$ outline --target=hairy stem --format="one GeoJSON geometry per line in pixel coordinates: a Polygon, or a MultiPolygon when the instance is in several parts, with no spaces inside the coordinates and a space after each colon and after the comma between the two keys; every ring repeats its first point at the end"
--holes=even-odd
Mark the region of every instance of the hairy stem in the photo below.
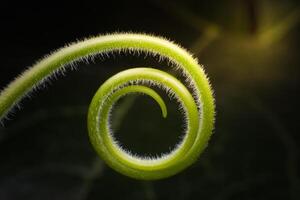
{"type": "Polygon", "coordinates": [[[155,179],[164,178],[176,174],[190,165],[195,161],[206,146],[213,129],[214,123],[214,101],[212,91],[207,78],[202,68],[198,63],[187,51],[175,44],[165,39],[157,37],[141,34],[134,34],[120,33],[100,36],[84,40],[70,45],[60,49],[43,59],[27,70],[20,76],[8,85],[0,94],[0,118],[4,118],[19,101],[27,94],[55,74],[68,67],[71,67],[74,62],[90,57],[96,54],[104,54],[115,51],[134,52],[139,52],[141,51],[165,58],[172,62],[183,74],[187,79],[189,84],[192,88],[192,95],[187,88],[175,78],[166,73],[156,69],[148,68],[138,68],[126,70],[114,76],[105,82],[99,89],[95,95],[89,108],[88,121],[88,127],[90,139],[96,151],[107,164],[124,175],[139,179],[155,179]],[[157,158],[143,158],[135,156],[121,148],[113,137],[109,122],[112,107],[118,99],[127,94],[133,92],[144,93],[155,99],[162,109],[163,117],[167,114],[166,107],[160,96],[145,85],[155,85],[163,89],[172,96],[176,98],[182,107],[187,126],[185,137],[183,139],[172,152],[157,158]]]}

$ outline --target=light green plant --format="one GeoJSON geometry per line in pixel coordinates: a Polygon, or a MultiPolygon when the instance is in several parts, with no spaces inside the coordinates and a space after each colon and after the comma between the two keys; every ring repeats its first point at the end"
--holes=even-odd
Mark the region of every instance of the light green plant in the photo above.
{"type": "Polygon", "coordinates": [[[90,105],[88,115],[88,128],[90,140],[100,157],[110,166],[117,171],[132,178],[148,180],[158,179],[168,177],[181,171],[193,163],[204,149],[206,147],[214,126],[214,112],[215,108],[212,90],[203,69],[198,63],[187,51],[175,44],[163,38],[141,34],[120,33],[95,37],[72,44],[60,49],[43,59],[27,70],[7,86],[0,94],[0,117],[3,119],[24,96],[55,74],[66,68],[71,66],[70,64],[79,60],[86,59],[97,54],[105,54],[116,51],[135,52],[140,52],[140,51],[165,58],[172,62],[183,74],[187,78],[187,82],[192,89],[192,95],[184,85],[171,75],[157,69],[149,68],[135,68],[123,71],[112,77],[103,84],[96,93],[90,105]],[[141,157],[134,155],[120,147],[114,137],[110,128],[109,120],[112,108],[119,98],[129,93],[143,93],[148,95],[154,99],[160,106],[164,117],[168,116],[166,106],[161,97],[152,89],[145,86],[154,85],[163,89],[170,95],[174,96],[181,106],[186,123],[185,136],[175,149],[169,153],[158,157],[141,157]]]}

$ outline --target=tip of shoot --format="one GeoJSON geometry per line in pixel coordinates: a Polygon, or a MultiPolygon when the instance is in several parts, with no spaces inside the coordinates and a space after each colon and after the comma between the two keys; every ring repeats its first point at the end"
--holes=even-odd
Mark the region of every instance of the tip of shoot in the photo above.
{"type": "Polygon", "coordinates": [[[167,116],[167,110],[166,109],[162,109],[162,114],[163,118],[166,118],[167,116]]]}

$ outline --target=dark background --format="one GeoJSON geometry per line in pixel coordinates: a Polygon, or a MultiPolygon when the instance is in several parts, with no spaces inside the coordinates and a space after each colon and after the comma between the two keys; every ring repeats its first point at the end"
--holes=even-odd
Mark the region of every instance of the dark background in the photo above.
{"type": "MultiPolygon", "coordinates": [[[[132,1],[123,1],[73,2],[72,4],[56,3],[52,1],[42,1],[38,3],[18,2],[1,3],[1,50],[0,87],[4,88],[15,77],[43,56],[68,43],[91,36],[114,32],[127,31],[149,33],[166,37],[182,45],[195,55],[204,66],[215,92],[217,112],[215,130],[208,147],[195,164],[178,175],[163,180],[147,182],[134,180],[117,173],[108,167],[99,159],[89,143],[86,126],[86,115],[89,103],[93,95],[102,82],[117,72],[130,67],[149,66],[167,66],[165,62],[159,63],[155,58],[133,55],[116,55],[105,58],[99,57],[89,64],[79,63],[78,70],[70,72],[54,80],[38,92],[34,92],[29,99],[22,101],[22,109],[15,111],[0,129],[0,199],[150,199],[294,199],[300,199],[299,160],[299,124],[300,62],[299,56],[300,44],[300,5],[297,0],[254,0],[204,1],[190,0],[184,1],[160,0],[132,1]]],[[[115,110],[113,122],[118,140],[126,147],[142,155],[155,155],[172,149],[182,134],[182,118],[175,103],[166,99],[169,112],[169,119],[162,119],[158,106],[150,98],[131,96],[121,101],[115,110]]]]}

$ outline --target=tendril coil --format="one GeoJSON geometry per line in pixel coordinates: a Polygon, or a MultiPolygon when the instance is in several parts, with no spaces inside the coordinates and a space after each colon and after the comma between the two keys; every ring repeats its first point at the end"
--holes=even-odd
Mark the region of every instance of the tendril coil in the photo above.
{"type": "Polygon", "coordinates": [[[165,178],[173,175],[181,171],[196,161],[200,154],[206,147],[214,126],[214,116],[215,110],[213,93],[208,80],[203,69],[193,57],[183,48],[166,39],[154,36],[142,34],[122,33],[115,33],[91,38],[71,44],[56,51],[38,62],[24,72],[7,86],[0,94],[0,119],[5,118],[12,109],[17,105],[20,100],[42,83],[61,70],[71,66],[69,64],[97,54],[104,54],[115,51],[134,52],[143,52],[158,55],[169,60],[176,68],[180,70],[187,79],[192,89],[192,94],[179,80],[165,72],[152,68],[134,68],[123,71],[109,78],[98,90],[93,98],[89,108],[87,121],[90,140],[95,150],[108,165],[117,171],[127,176],[138,179],[151,180],[165,178]],[[136,156],[121,148],[113,137],[112,132],[110,128],[109,121],[113,105],[123,96],[130,93],[143,93],[153,98],[158,104],[162,110],[162,114],[165,118],[167,115],[166,105],[160,96],[146,84],[155,85],[163,89],[168,93],[173,95],[182,107],[187,126],[184,137],[174,150],[169,153],[156,158],[145,158],[136,156]]]}

